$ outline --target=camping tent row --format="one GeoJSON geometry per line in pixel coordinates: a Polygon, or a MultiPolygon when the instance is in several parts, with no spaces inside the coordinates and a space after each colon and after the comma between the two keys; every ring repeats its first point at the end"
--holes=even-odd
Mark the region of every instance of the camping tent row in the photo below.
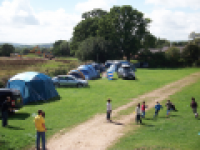
{"type": "Polygon", "coordinates": [[[44,100],[42,101],[46,100],[59,96],[57,91],[56,90],[54,85],[53,82],[50,77],[44,74],[36,72],[25,72],[16,75],[9,79],[6,86],[8,88],[15,89],[19,90],[21,95],[23,99],[23,104],[26,104],[30,102],[34,102],[44,100]]]}
{"type": "Polygon", "coordinates": [[[99,72],[95,70],[95,68],[91,65],[83,65],[79,66],[76,70],[71,70],[68,74],[68,75],[72,75],[76,77],[76,78],[80,78],[84,79],[89,80],[95,79],[100,77],[100,76],[99,72]]]}

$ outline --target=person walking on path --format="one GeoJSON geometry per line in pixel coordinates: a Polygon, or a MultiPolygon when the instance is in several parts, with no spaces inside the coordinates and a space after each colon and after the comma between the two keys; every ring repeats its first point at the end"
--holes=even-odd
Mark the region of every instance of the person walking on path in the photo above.
{"type": "Polygon", "coordinates": [[[147,107],[147,105],[145,105],[145,101],[144,101],[141,107],[142,114],[142,118],[145,118],[145,110],[147,107]]]}
{"type": "Polygon", "coordinates": [[[172,109],[172,104],[169,99],[168,101],[167,99],[167,103],[165,105],[167,108],[167,117],[169,117],[170,113],[170,112],[172,109]]]}
{"type": "Polygon", "coordinates": [[[2,104],[1,112],[2,114],[2,127],[6,127],[8,124],[8,120],[7,122],[8,118],[8,111],[12,108],[8,108],[10,107],[10,103],[11,99],[12,98],[8,97],[7,98],[2,104]]]}
{"type": "Polygon", "coordinates": [[[159,112],[161,108],[163,108],[161,104],[160,106],[160,104],[157,100],[155,107],[155,113],[154,118],[157,117],[159,112]]]}
{"type": "Polygon", "coordinates": [[[192,101],[190,105],[192,109],[194,114],[195,114],[195,118],[197,118],[198,117],[197,108],[198,107],[197,102],[196,102],[194,97],[192,97],[191,101],[192,99],[192,101]]]}
{"type": "Polygon", "coordinates": [[[42,150],[46,150],[45,147],[45,131],[46,133],[45,121],[43,117],[42,116],[43,112],[42,110],[38,110],[38,114],[35,118],[35,127],[37,132],[36,133],[36,150],[40,150],[40,138],[42,138],[42,150]]]}
{"type": "Polygon", "coordinates": [[[136,121],[137,125],[139,121],[141,125],[142,124],[141,115],[140,103],[139,102],[135,110],[136,117],[136,121]]]}
{"type": "Polygon", "coordinates": [[[112,122],[111,117],[112,110],[111,103],[110,97],[107,101],[107,120],[108,122],[112,122]]]}

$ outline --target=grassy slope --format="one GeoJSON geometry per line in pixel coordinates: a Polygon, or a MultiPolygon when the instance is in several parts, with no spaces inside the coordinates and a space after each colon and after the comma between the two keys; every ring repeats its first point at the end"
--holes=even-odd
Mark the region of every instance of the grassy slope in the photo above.
{"type": "MultiPolygon", "coordinates": [[[[199,93],[200,85],[200,79],[199,82],[193,85],[186,87],[180,92],[179,92],[174,95],[170,96],[171,101],[176,104],[176,108],[180,111],[172,113],[170,118],[165,118],[166,114],[166,108],[160,111],[159,118],[155,121],[151,119],[154,113],[154,109],[148,110],[146,117],[152,120],[142,120],[148,126],[143,126],[136,131],[130,131],[125,137],[121,138],[117,144],[110,148],[110,150],[127,150],[140,149],[144,148],[148,149],[152,148],[160,150],[167,148],[178,150],[196,150],[200,148],[199,137],[198,132],[200,132],[199,127],[200,120],[195,119],[190,107],[191,97],[195,97],[199,105],[200,103],[200,97],[199,93]]],[[[162,103],[164,105],[166,101],[162,103]]]]}
{"type": "Polygon", "coordinates": [[[113,101],[113,109],[127,103],[131,101],[131,99],[147,92],[179,79],[188,75],[194,72],[198,71],[198,69],[160,70],[137,69],[139,70],[135,73],[139,80],[135,81],[129,81],[121,80],[117,79],[112,81],[108,81],[107,79],[102,79],[93,81],[89,81],[90,88],[76,89],[78,88],[59,88],[58,91],[61,97],[61,100],[35,105],[27,105],[17,114],[13,118],[9,120],[9,124],[16,128],[11,129],[5,128],[0,127],[0,145],[1,141],[5,142],[6,148],[11,147],[16,149],[20,149],[35,142],[35,133],[33,119],[35,118],[31,115],[37,112],[38,109],[43,109],[46,113],[46,125],[49,129],[47,133],[47,138],[64,128],[70,128],[88,119],[98,113],[105,113],[105,108],[106,100],[109,96],[113,101]]]}

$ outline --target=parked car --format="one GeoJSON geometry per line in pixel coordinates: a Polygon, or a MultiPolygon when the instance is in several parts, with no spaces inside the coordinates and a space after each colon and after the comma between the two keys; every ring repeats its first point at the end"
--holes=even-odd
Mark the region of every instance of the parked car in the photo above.
{"type": "Polygon", "coordinates": [[[52,78],[53,82],[56,87],[63,86],[75,86],[79,87],[88,86],[88,84],[87,80],[84,80],[78,79],[71,75],[59,75],[57,76],[52,78]]]}
{"type": "Polygon", "coordinates": [[[117,73],[119,78],[127,79],[131,79],[135,80],[135,74],[131,66],[129,65],[123,65],[118,69],[117,73]]]}
{"type": "MultiPolygon", "coordinates": [[[[17,110],[23,107],[23,99],[21,95],[19,90],[17,90],[6,88],[0,88],[0,112],[1,112],[2,103],[3,103],[9,95],[11,97],[11,101],[10,103],[11,109],[14,110],[10,113],[12,113],[16,112],[14,111],[17,110]]],[[[0,118],[2,114],[0,113],[0,118]]]]}

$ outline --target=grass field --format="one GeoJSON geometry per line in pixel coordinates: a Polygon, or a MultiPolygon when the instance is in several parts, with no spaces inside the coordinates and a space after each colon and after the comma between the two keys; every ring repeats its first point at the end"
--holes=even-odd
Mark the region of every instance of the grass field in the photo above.
{"type": "MultiPolygon", "coordinates": [[[[195,97],[199,105],[200,103],[200,97],[199,93],[200,85],[200,79],[198,82],[185,88],[181,91],[169,97],[176,106],[179,111],[177,112],[172,112],[170,118],[166,118],[166,107],[161,111],[157,120],[153,120],[152,118],[154,114],[154,108],[147,112],[146,119],[142,119],[145,125],[140,127],[138,130],[132,131],[130,130],[128,134],[124,137],[119,140],[116,144],[108,149],[111,150],[150,150],[150,149],[157,150],[194,150],[198,150],[200,146],[198,133],[200,132],[199,123],[200,123],[200,119],[195,119],[194,115],[190,107],[191,97],[195,97]]],[[[166,101],[163,101],[162,105],[165,105],[166,101]]]]}
{"type": "Polygon", "coordinates": [[[34,59],[26,60],[19,60],[3,59],[5,60],[0,60],[0,64],[4,64],[2,65],[0,65],[0,70],[1,70],[0,74],[0,78],[7,76],[7,75],[12,76],[18,73],[24,72],[27,71],[35,71],[44,73],[48,73],[46,72],[48,69],[48,72],[54,71],[56,69],[66,70],[66,72],[67,72],[72,69],[76,68],[79,64],[79,63],[77,60],[63,60],[64,62],[62,62],[58,60],[32,60],[34,59]],[[64,61],[68,61],[66,62],[64,61]]]}
{"type": "Polygon", "coordinates": [[[79,89],[75,88],[58,88],[58,91],[62,99],[48,102],[49,103],[41,103],[29,105],[24,106],[16,115],[9,119],[9,123],[11,126],[11,128],[4,128],[0,127],[0,149],[18,149],[27,148],[31,145],[34,145],[35,139],[35,132],[33,120],[34,120],[34,116],[38,109],[43,109],[46,113],[46,125],[48,129],[46,135],[48,138],[52,135],[60,131],[61,129],[66,128],[67,130],[85,121],[93,116],[98,113],[105,113],[106,99],[110,97],[113,101],[113,109],[118,107],[131,101],[131,97],[132,98],[136,97],[154,89],[161,87],[171,82],[175,81],[188,75],[195,72],[199,71],[199,69],[192,68],[194,69],[161,70],[141,69],[137,69],[136,75],[139,79],[135,81],[116,79],[110,82],[106,79],[102,79],[90,81],[89,82],[90,87],[86,88],[79,89]]]}

